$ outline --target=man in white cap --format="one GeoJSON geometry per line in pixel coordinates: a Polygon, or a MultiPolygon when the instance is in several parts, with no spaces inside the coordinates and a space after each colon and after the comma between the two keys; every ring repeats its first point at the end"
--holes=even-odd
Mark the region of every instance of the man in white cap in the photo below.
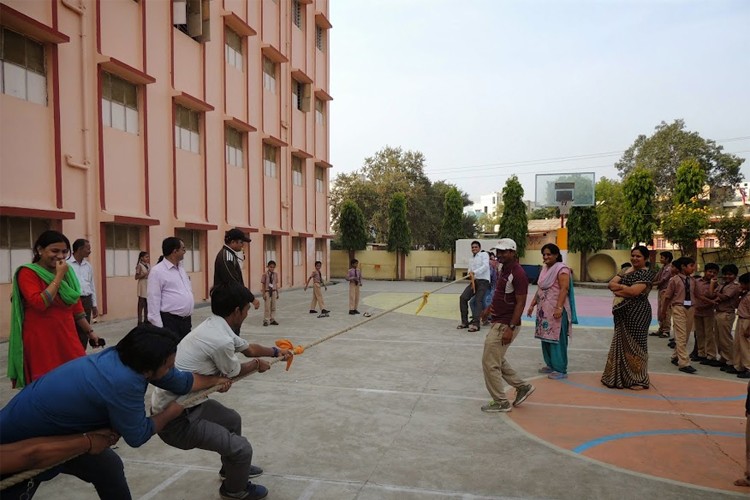
{"type": "Polygon", "coordinates": [[[472,282],[465,289],[461,295],[459,300],[461,319],[461,323],[456,327],[459,329],[469,328],[468,332],[475,332],[480,330],[480,324],[479,317],[483,306],[484,296],[489,287],[490,281],[489,255],[485,252],[481,252],[481,246],[480,242],[475,240],[471,242],[472,259],[470,260],[468,269],[472,282]],[[468,318],[468,303],[474,296],[474,306],[472,312],[472,319],[470,325],[468,318]]]}
{"type": "Polygon", "coordinates": [[[492,315],[492,327],[485,340],[482,362],[485,384],[492,399],[488,404],[481,407],[483,412],[508,412],[523,403],[534,390],[534,386],[519,377],[506,358],[507,350],[520,331],[521,320],[528,292],[528,279],[525,272],[518,262],[516,242],[508,237],[499,240],[495,247],[500,264],[495,291],[491,305],[482,314],[482,318],[492,315]],[[503,381],[515,387],[516,392],[512,406],[505,393],[503,381]]]}

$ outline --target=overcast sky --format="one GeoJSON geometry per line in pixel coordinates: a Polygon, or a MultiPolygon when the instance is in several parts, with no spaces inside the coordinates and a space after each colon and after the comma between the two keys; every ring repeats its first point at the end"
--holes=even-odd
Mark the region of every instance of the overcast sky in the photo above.
{"type": "MultiPolygon", "coordinates": [[[[431,181],[450,181],[475,198],[502,188],[509,176],[516,173],[526,189],[525,198],[534,200],[535,173],[593,171],[599,177],[617,177],[613,164],[640,133],[650,135],[660,122],[683,118],[688,129],[724,145],[726,150],[750,159],[750,0],[669,1],[665,0],[330,0],[331,96],[331,148],[332,176],[361,168],[364,159],[387,145],[421,151],[426,157],[426,172],[431,181]]],[[[750,160],[741,169],[750,180],[750,160]]]]}

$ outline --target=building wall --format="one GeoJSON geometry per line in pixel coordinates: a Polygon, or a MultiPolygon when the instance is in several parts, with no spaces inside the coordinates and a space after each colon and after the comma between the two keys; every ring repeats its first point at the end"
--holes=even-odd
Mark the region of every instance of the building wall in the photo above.
{"type": "MultiPolygon", "coordinates": [[[[0,21],[4,32],[23,35],[31,47],[43,46],[43,100],[39,103],[9,91],[0,94],[0,271],[0,296],[10,295],[9,278],[19,261],[31,260],[31,244],[40,225],[62,230],[71,240],[81,237],[91,240],[100,310],[110,319],[135,316],[134,254],[145,249],[156,263],[163,238],[179,233],[195,240],[190,273],[197,302],[206,299],[213,276],[213,260],[222,245],[224,231],[235,226],[251,233],[253,241],[246,250],[245,279],[256,292],[267,258],[275,258],[285,287],[302,286],[316,259],[322,260],[327,275],[330,234],[327,203],[329,172],[329,40],[328,1],[322,0],[299,2],[303,21],[300,28],[294,24],[293,2],[268,0],[188,0],[192,7],[207,9],[198,17],[199,35],[189,19],[184,31],[173,23],[179,2],[119,0],[1,0],[0,21]],[[240,133],[241,162],[232,166],[226,159],[227,127],[240,133]],[[176,124],[183,124],[180,108],[188,109],[197,119],[195,134],[176,134],[176,124]],[[307,108],[301,111],[292,105],[293,80],[304,82],[307,108]],[[264,175],[263,144],[276,147],[275,176],[264,175]],[[303,159],[304,186],[292,186],[292,154],[303,159]],[[263,57],[274,61],[275,90],[264,89],[263,57]],[[117,82],[110,87],[111,74],[135,90],[132,104],[117,82]],[[234,38],[229,30],[239,35],[240,51],[228,56],[227,44],[234,38]],[[294,265],[292,238],[302,238],[302,255],[294,265]],[[323,102],[324,123],[316,121],[316,98],[323,102]],[[325,172],[323,186],[316,189],[316,168],[325,172]],[[318,49],[318,26],[326,43],[318,49]]],[[[7,335],[10,303],[0,300],[0,338],[7,335]]],[[[36,83],[39,74],[25,70],[36,83]]],[[[4,63],[12,63],[12,56],[4,55],[4,63]]]]}

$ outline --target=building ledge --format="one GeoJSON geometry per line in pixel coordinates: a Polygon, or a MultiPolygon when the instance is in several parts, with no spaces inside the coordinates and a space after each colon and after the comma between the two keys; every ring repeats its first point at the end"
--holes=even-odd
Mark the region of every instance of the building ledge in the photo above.
{"type": "Polygon", "coordinates": [[[0,25],[10,28],[23,34],[42,42],[57,44],[63,43],[67,43],[71,40],[67,35],[28,16],[4,4],[0,4],[0,25]]]}
{"type": "Polygon", "coordinates": [[[122,215],[103,212],[101,216],[102,222],[128,225],[147,226],[155,226],[160,224],[160,220],[149,217],[126,215],[122,215]]]}
{"type": "Polygon", "coordinates": [[[10,206],[0,206],[0,216],[37,218],[59,220],[68,220],[77,218],[75,212],[53,209],[44,209],[10,206]]]}
{"type": "Polygon", "coordinates": [[[319,89],[315,89],[314,93],[315,97],[321,100],[326,101],[331,101],[334,99],[333,98],[329,93],[322,89],[318,88],[319,89]]]}
{"type": "Polygon", "coordinates": [[[315,11],[315,21],[316,25],[322,28],[327,29],[331,29],[332,25],[325,14],[319,11],[315,11]]]}
{"type": "Polygon", "coordinates": [[[288,58],[282,54],[279,50],[270,44],[263,44],[261,48],[262,54],[267,57],[272,61],[276,63],[284,63],[288,62],[288,58]]]}
{"type": "Polygon", "coordinates": [[[225,115],[224,120],[225,124],[242,132],[248,133],[257,131],[257,128],[235,117],[225,115]]]}
{"type": "Polygon", "coordinates": [[[112,57],[104,56],[99,56],[99,65],[106,71],[120,77],[129,82],[142,85],[151,84],[156,82],[156,78],[148,74],[112,57]]]}
{"type": "Polygon", "coordinates": [[[225,11],[222,15],[224,19],[225,24],[239,35],[245,37],[254,36],[258,33],[251,27],[242,19],[236,14],[233,12],[225,11]]]}
{"type": "Polygon", "coordinates": [[[194,111],[205,112],[213,111],[215,108],[210,104],[191,95],[184,92],[174,91],[173,98],[175,102],[188,108],[194,111]]]}

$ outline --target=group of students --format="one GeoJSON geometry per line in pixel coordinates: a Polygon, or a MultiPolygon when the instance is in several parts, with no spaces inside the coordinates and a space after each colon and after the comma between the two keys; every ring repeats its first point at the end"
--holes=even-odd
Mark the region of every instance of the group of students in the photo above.
{"type": "Polygon", "coordinates": [[[681,257],[674,260],[671,252],[660,252],[660,260],[663,267],[655,279],[659,292],[658,316],[660,328],[652,336],[667,337],[674,332],[669,344],[674,350],[670,360],[682,372],[691,374],[698,372],[691,364],[691,360],[705,366],[716,367],[729,374],[736,374],[738,378],[750,379],[750,292],[750,273],[745,273],[738,277],[738,267],[732,263],[720,267],[714,263],[705,264],[702,277],[695,277],[696,263],[691,257],[681,257]],[[694,330],[695,346],[689,355],[687,347],[690,335],[694,330]]]}

